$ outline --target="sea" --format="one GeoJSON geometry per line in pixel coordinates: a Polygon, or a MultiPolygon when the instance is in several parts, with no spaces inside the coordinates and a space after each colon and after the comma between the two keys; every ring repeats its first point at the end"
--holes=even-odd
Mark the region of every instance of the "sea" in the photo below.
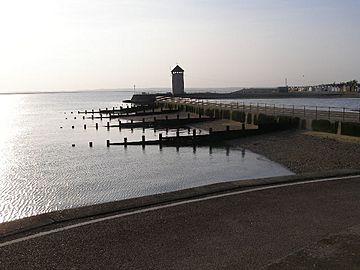
{"type": "MultiPolygon", "coordinates": [[[[99,120],[84,119],[77,111],[125,106],[123,101],[131,98],[133,93],[129,91],[101,91],[50,93],[14,94],[0,94],[0,101],[0,223],[57,210],[89,205],[173,191],[220,182],[294,174],[286,168],[264,157],[241,147],[199,147],[195,149],[191,147],[169,147],[147,146],[143,148],[139,146],[116,146],[106,147],[106,139],[115,142],[122,142],[125,137],[130,141],[140,140],[143,134],[149,139],[158,137],[159,133],[165,131],[148,129],[144,131],[140,129],[129,130],[105,127],[107,119],[99,120]],[[99,129],[95,130],[95,123],[99,123],[99,129]],[[93,142],[93,148],[89,147],[89,141],[93,142]],[[87,124],[87,130],[82,127],[87,124]]],[[[170,130],[168,136],[174,135],[176,130],[170,130]]],[[[344,101],[339,99],[339,104],[344,101]]]]}

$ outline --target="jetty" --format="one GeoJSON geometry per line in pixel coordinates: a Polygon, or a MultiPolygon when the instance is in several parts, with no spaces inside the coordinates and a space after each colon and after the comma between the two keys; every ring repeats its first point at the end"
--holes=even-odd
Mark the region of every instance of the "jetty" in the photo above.
{"type": "Polygon", "coordinates": [[[352,136],[360,136],[360,109],[332,107],[284,105],[260,103],[230,102],[224,102],[184,98],[178,97],[158,97],[156,103],[160,106],[181,110],[188,112],[192,112],[214,118],[221,119],[226,119],[238,121],[249,124],[267,126],[268,130],[280,123],[283,127],[287,122],[292,128],[296,122],[298,128],[331,133],[352,136]]]}

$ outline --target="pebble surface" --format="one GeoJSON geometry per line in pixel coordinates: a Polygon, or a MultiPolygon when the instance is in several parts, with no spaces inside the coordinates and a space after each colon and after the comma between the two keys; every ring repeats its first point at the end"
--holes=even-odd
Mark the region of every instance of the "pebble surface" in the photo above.
{"type": "Polygon", "coordinates": [[[296,130],[277,132],[251,137],[229,141],[231,145],[245,148],[269,158],[271,160],[281,164],[297,174],[313,172],[319,172],[340,169],[360,169],[360,143],[355,141],[353,142],[347,142],[335,139],[331,136],[319,136],[309,135],[308,132],[296,130]]]}

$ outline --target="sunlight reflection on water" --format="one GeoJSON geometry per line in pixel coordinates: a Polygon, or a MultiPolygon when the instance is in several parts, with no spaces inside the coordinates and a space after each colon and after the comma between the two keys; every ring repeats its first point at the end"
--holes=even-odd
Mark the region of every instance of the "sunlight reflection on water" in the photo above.
{"type": "MultiPolygon", "coordinates": [[[[112,141],[123,141],[124,136],[132,140],[139,140],[143,134],[142,128],[131,131],[115,129],[108,130],[102,126],[106,124],[106,119],[102,123],[98,120],[84,119],[76,114],[71,114],[72,110],[119,106],[122,100],[129,98],[130,93],[108,92],[95,92],[91,93],[74,93],[27,95],[0,95],[0,109],[3,116],[1,120],[0,151],[0,222],[12,220],[49,211],[165,192],[224,181],[292,174],[287,169],[260,156],[242,149],[232,149],[200,147],[195,150],[191,147],[159,149],[156,145],[143,148],[137,146],[131,147],[105,147],[106,138],[112,141]],[[95,121],[101,124],[99,130],[94,130],[95,121]],[[88,141],[94,141],[94,148],[88,148],[88,141]],[[86,130],[82,129],[84,122],[89,126],[86,130]],[[77,147],[70,147],[74,142],[77,147]],[[75,129],[70,128],[74,125],[75,129]]],[[[145,130],[146,138],[157,138],[159,131],[145,130]]]]}

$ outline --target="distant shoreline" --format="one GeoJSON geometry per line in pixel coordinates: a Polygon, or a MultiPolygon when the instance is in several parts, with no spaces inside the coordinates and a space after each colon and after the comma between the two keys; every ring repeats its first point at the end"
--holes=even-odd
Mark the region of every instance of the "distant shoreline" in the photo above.
{"type": "Polygon", "coordinates": [[[93,90],[82,90],[64,91],[41,91],[23,92],[0,92],[0,95],[26,95],[45,94],[59,94],[76,93],[80,93],[99,92],[116,92],[133,93],[133,90],[120,90],[102,89],[97,89],[93,90]]]}
{"type": "MultiPolygon", "coordinates": [[[[209,88],[209,92],[205,90],[208,88],[204,88],[203,91],[199,91],[199,88],[195,88],[193,89],[188,89],[188,92],[180,96],[185,98],[204,99],[270,99],[293,98],[360,98],[360,93],[337,93],[327,92],[323,93],[317,92],[300,92],[278,93],[271,92],[267,93],[246,93],[237,91],[233,92],[214,92],[214,88],[209,88]]],[[[108,92],[130,93],[134,93],[134,91],[129,89],[95,89],[93,90],[84,90],[62,91],[43,91],[21,92],[0,92],[0,96],[7,95],[26,95],[49,94],[60,94],[83,93],[108,92]]],[[[151,96],[165,96],[172,95],[164,89],[164,92],[157,92],[153,90],[149,93],[141,93],[142,88],[136,91],[135,96],[140,96],[149,98],[151,96]]],[[[219,88],[219,90],[224,90],[229,90],[229,88],[219,88]]]]}
{"type": "Polygon", "coordinates": [[[269,99],[280,98],[278,99],[285,98],[360,98],[360,93],[324,93],[302,92],[275,93],[252,93],[236,92],[231,93],[188,93],[181,96],[186,98],[207,99],[269,99]]]}

